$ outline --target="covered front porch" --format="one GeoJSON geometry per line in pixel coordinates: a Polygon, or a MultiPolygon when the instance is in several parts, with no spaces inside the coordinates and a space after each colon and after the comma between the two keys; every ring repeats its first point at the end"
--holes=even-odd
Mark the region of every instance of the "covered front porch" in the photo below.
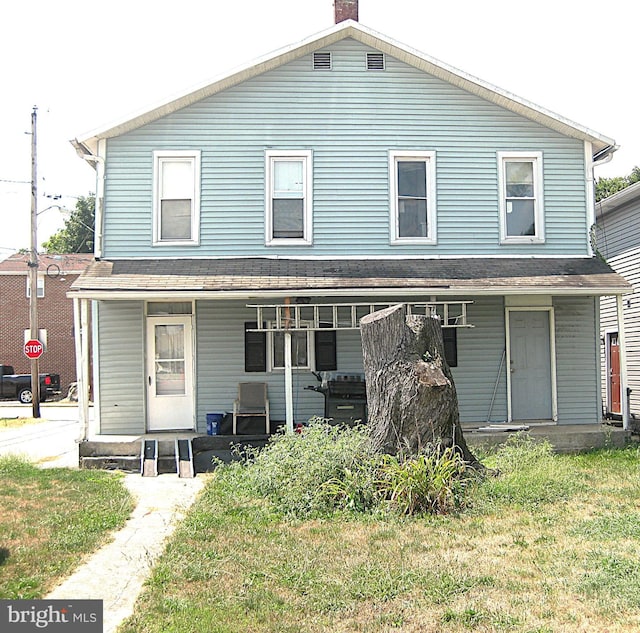
{"type": "Polygon", "coordinates": [[[272,418],[290,431],[313,416],[326,414],[321,396],[308,390],[322,360],[327,370],[347,374],[363,373],[358,319],[377,306],[400,303],[439,315],[444,328],[458,332],[452,343],[456,364],[453,368],[463,423],[523,422],[539,419],[564,425],[597,425],[600,417],[596,298],[604,294],[620,296],[629,286],[604,263],[594,259],[457,259],[445,260],[269,260],[125,260],[96,262],[74,286],[81,409],[86,409],[89,342],[94,346],[96,424],[85,424],[85,438],[148,433],[155,430],[176,430],[205,434],[207,414],[230,412],[242,381],[267,384],[272,418]],[[155,428],[150,422],[150,396],[157,381],[156,368],[167,364],[192,372],[184,394],[189,408],[173,416],[163,428],[155,428]],[[514,344],[528,338],[532,330],[539,330],[543,346],[531,339],[529,349],[545,348],[545,398],[529,397],[527,389],[541,382],[527,376],[517,382],[514,377],[518,355],[527,359],[527,348],[514,344]],[[149,324],[182,325],[190,355],[182,359],[160,358],[150,346],[154,334],[149,324]],[[543,400],[544,411],[523,409],[523,404],[543,400]],[[288,346],[297,337],[306,347],[294,355],[288,346]],[[89,310],[94,318],[92,334],[87,326],[89,310]]]}

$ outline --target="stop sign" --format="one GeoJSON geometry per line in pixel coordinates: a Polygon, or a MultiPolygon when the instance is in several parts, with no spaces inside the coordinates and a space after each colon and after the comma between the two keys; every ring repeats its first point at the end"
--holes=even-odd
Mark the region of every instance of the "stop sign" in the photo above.
{"type": "Polygon", "coordinates": [[[40,357],[44,351],[42,343],[36,339],[31,339],[25,343],[24,348],[24,352],[27,357],[31,359],[36,359],[40,357]]]}

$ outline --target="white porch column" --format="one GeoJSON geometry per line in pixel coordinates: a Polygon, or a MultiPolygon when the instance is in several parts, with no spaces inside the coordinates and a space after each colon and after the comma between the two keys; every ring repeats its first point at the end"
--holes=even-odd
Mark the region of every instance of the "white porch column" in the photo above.
{"type": "Polygon", "coordinates": [[[292,336],[290,330],[284,330],[284,348],[285,370],[285,395],[286,417],[286,431],[291,433],[294,431],[293,422],[293,391],[292,368],[292,336]]]}
{"type": "Polygon", "coordinates": [[[617,316],[618,338],[620,362],[620,380],[622,421],[624,430],[629,430],[629,403],[627,393],[628,378],[627,373],[627,364],[626,343],[624,319],[623,300],[623,295],[616,295],[617,316]]]}
{"type": "Polygon", "coordinates": [[[89,420],[88,409],[88,388],[89,384],[88,377],[88,366],[89,362],[88,353],[89,344],[88,319],[88,309],[87,300],[82,300],[78,298],[73,298],[74,316],[74,336],[76,363],[76,375],[77,385],[78,407],[80,426],[79,442],[87,439],[87,433],[89,420]]]}

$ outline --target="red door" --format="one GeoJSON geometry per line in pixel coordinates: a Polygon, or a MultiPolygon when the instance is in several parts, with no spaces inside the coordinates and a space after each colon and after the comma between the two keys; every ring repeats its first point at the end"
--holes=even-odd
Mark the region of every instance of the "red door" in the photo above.
{"type": "Polygon", "coordinates": [[[621,390],[620,367],[620,358],[618,337],[617,333],[609,334],[609,402],[609,407],[610,413],[621,414],[621,390]]]}

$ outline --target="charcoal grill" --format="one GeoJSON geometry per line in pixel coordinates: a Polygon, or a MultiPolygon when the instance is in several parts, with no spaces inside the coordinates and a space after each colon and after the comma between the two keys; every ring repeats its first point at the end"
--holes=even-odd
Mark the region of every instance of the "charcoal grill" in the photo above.
{"type": "Polygon", "coordinates": [[[314,391],[323,394],[325,400],[324,417],[330,419],[335,423],[348,423],[352,424],[357,421],[366,422],[367,416],[366,385],[364,375],[360,374],[331,372],[313,372],[320,384],[308,386],[305,389],[314,391]]]}

